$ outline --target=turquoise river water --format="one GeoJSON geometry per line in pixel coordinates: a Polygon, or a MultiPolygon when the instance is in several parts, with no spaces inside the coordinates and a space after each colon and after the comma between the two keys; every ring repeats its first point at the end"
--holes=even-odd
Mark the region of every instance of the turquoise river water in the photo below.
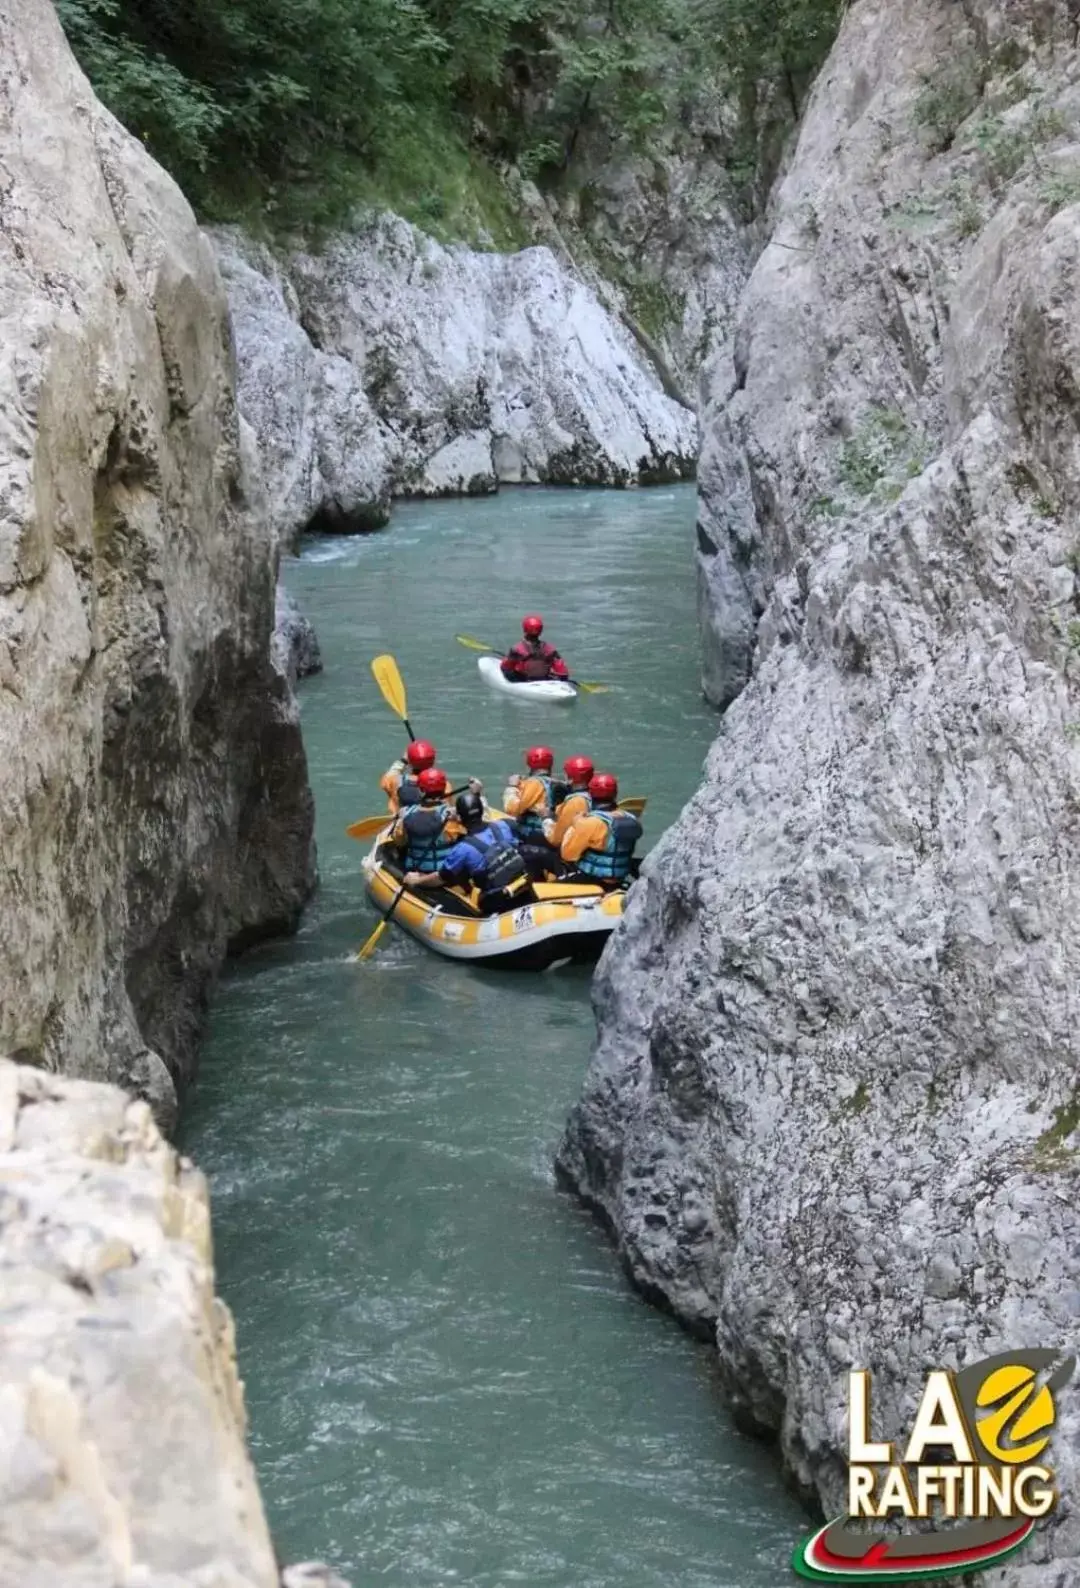
{"type": "Polygon", "coordinates": [[[350,958],[373,924],[346,824],[381,808],[374,782],[405,740],[368,671],[372,656],[392,650],[403,671],[413,729],[434,740],[451,775],[479,774],[495,797],[528,742],[550,742],[559,758],[580,749],[620,775],[623,792],[647,795],[646,838],[654,840],[693,791],[716,720],[699,698],[692,562],[694,498],[691,487],[638,493],[519,491],[481,502],[403,505],[381,536],[311,542],[286,578],[321,637],[326,672],[300,685],[304,729],[316,799],[321,888],[297,939],[255,951],[222,981],[183,1142],[211,1178],[219,1287],[235,1313],[256,1464],[282,1559],[324,1558],[361,1585],[589,1588],[768,1588],[794,1581],[787,1559],[807,1520],[782,1488],[770,1453],[732,1429],[716,1386],[712,1353],[632,1294],[598,1226],[552,1183],[552,1154],[585,1072],[593,1030],[587,972],[487,973],[444,961],[392,931],[369,964],[350,958]],[[455,632],[508,643],[524,610],[539,610],[577,677],[620,682],[619,691],[561,707],[529,706],[488,691],[455,632]]]}

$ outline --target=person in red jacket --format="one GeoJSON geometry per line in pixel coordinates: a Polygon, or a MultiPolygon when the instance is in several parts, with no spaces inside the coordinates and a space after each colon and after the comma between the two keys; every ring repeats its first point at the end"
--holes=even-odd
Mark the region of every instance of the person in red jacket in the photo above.
{"type": "Polygon", "coordinates": [[[522,623],[523,639],[512,646],[500,663],[504,677],[513,682],[532,682],[550,678],[567,679],[570,671],[554,646],[542,640],[543,620],[539,615],[532,614],[525,617],[522,623]]]}

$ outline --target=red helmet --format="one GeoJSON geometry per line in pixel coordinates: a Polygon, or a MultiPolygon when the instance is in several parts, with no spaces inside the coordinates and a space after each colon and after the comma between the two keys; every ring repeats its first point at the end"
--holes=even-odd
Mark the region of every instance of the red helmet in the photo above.
{"type": "Polygon", "coordinates": [[[406,759],[414,772],[420,772],[427,768],[433,767],[437,757],[436,749],[429,741],[415,740],[408,745],[406,751],[406,759]]]}
{"type": "Polygon", "coordinates": [[[523,633],[528,637],[538,637],[542,634],[544,626],[542,616],[531,614],[524,617],[522,624],[523,633]]]}
{"type": "Polygon", "coordinates": [[[573,755],[564,762],[563,770],[568,778],[574,782],[587,783],[592,777],[594,770],[593,762],[585,755],[573,755]]]}
{"type": "Polygon", "coordinates": [[[550,772],[553,766],[554,757],[553,752],[549,747],[535,746],[528,749],[525,753],[525,760],[528,767],[533,771],[550,772]]]}
{"type": "Polygon", "coordinates": [[[417,781],[422,794],[426,796],[437,796],[445,793],[447,785],[447,778],[445,772],[435,767],[429,767],[421,771],[417,781]]]}
{"type": "Polygon", "coordinates": [[[615,777],[607,773],[598,773],[591,778],[588,787],[590,797],[600,803],[613,802],[617,799],[618,787],[615,777]]]}

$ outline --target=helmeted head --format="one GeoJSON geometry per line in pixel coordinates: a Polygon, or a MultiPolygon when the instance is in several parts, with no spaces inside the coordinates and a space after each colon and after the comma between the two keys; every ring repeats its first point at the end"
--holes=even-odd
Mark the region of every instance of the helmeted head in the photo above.
{"type": "Polygon", "coordinates": [[[566,776],[574,787],[586,790],[594,772],[594,765],[589,757],[582,755],[572,755],[564,762],[563,769],[566,776]]]}
{"type": "Polygon", "coordinates": [[[536,614],[531,614],[524,617],[522,623],[522,630],[525,637],[531,640],[538,640],[542,634],[544,625],[542,617],[536,614]]]}
{"type": "Polygon", "coordinates": [[[484,806],[480,795],[471,791],[466,791],[457,797],[455,804],[458,816],[467,831],[473,831],[484,825],[484,806]]]}
{"type": "Polygon", "coordinates": [[[424,770],[433,767],[437,758],[436,748],[429,741],[421,740],[413,740],[406,748],[406,759],[410,768],[414,774],[418,774],[424,770]]]}
{"type": "Polygon", "coordinates": [[[447,780],[445,772],[435,767],[429,767],[421,771],[417,780],[423,800],[427,802],[433,802],[445,795],[447,784],[447,780]]]}
{"type": "Polygon", "coordinates": [[[533,746],[526,750],[524,759],[527,766],[532,772],[550,773],[553,767],[554,755],[550,748],[542,746],[533,746]]]}
{"type": "Polygon", "coordinates": [[[598,806],[615,805],[618,794],[618,786],[616,778],[608,773],[597,773],[589,780],[588,791],[591,798],[598,806]]]}

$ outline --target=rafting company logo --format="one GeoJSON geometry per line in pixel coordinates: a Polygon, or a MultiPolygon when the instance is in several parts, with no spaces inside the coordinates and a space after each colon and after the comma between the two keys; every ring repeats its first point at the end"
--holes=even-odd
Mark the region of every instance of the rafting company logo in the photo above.
{"type": "Polygon", "coordinates": [[[870,1374],[864,1371],[851,1372],[849,1399],[849,1514],[831,1521],[800,1545],[791,1561],[799,1576],[818,1582],[847,1583],[928,1580],[994,1565],[1028,1540],[1038,1518],[1048,1514],[1057,1502],[1054,1473],[1044,1458],[1056,1418],[1055,1395],[1072,1377],[1076,1359],[1049,1350],[1002,1353],[957,1372],[933,1371],[929,1375],[902,1461],[895,1458],[893,1444],[871,1440],[870,1374]],[[896,1530],[896,1521],[923,1524],[921,1529],[896,1530]],[[880,1521],[881,1528],[867,1528],[867,1521],[880,1521]],[[951,1453],[950,1464],[942,1464],[945,1450],[951,1453]]]}

